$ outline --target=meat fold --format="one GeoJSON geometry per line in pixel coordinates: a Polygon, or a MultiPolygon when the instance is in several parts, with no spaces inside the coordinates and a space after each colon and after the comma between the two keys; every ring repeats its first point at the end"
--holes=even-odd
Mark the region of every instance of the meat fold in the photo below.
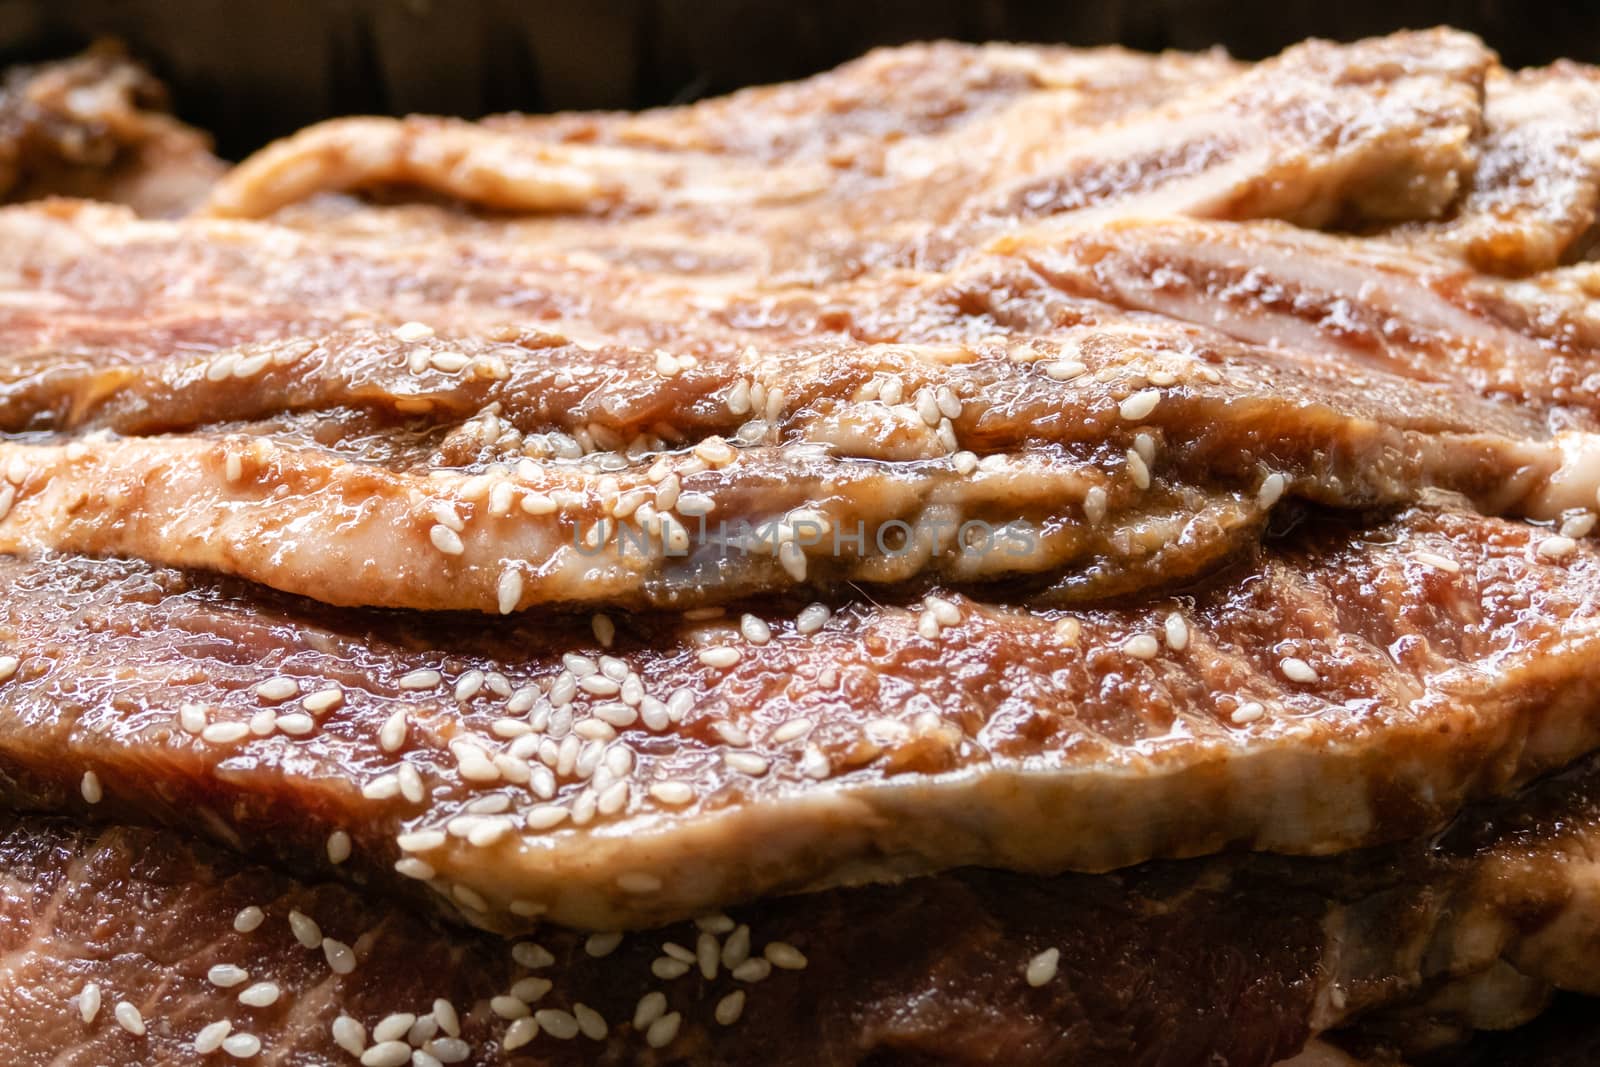
{"type": "Polygon", "coordinates": [[[1109,875],[1038,877],[977,870],[765,901],[655,930],[596,938],[550,927],[517,942],[439,925],[336,883],[298,881],[170,832],[15,815],[0,816],[0,947],[9,961],[0,989],[0,1049],[9,1064],[187,1061],[225,1037],[261,1043],[262,1054],[286,1062],[354,1063],[381,1038],[419,1047],[444,1062],[483,1064],[669,1064],[706,1062],[1041,1065],[1083,1060],[1173,1065],[1272,1063],[1299,1050],[1312,1035],[1399,1017],[1440,989],[1475,984],[1477,1018],[1517,1009],[1525,990],[1494,976],[1512,973],[1534,988],[1597,992],[1592,966],[1600,908],[1592,886],[1600,794],[1592,761],[1498,803],[1470,808],[1439,838],[1324,859],[1226,857],[1149,865],[1109,875]]]}
{"type": "Polygon", "coordinates": [[[41,409],[63,411],[57,425],[159,430],[233,416],[263,420],[213,433],[1,443],[0,549],[122,555],[215,570],[340,605],[509,612],[542,604],[693,606],[774,590],[933,579],[956,584],[1028,579],[1044,601],[1077,600],[1184,582],[1251,547],[1273,508],[1299,499],[1350,510],[1411,504],[1439,491],[1460,494],[1487,512],[1557,515],[1569,497],[1593,500],[1596,475],[1582,464],[1587,435],[1555,436],[1515,412],[1389,376],[1347,380],[1269,352],[1121,325],[997,347],[811,345],[692,359],[536,337],[521,344],[355,333],[241,347],[215,356],[23,379],[12,393],[14,426],[35,425],[41,409]]]}
{"type": "Polygon", "coordinates": [[[1133,220],[1048,241],[1031,234],[1006,243],[1006,251],[1024,256],[1066,292],[1202,325],[1248,342],[1271,345],[1307,358],[1383,370],[1421,380],[1456,384],[1543,415],[1552,426],[1593,427],[1597,414],[1593,364],[1600,345],[1600,329],[1591,298],[1559,276],[1534,282],[1512,282],[1467,271],[1458,261],[1425,254],[1379,239],[1355,239],[1318,234],[1266,223],[1225,225],[1178,219],[1133,220]]]}
{"type": "Polygon", "coordinates": [[[1564,61],[1547,68],[1511,72],[1494,70],[1486,80],[1485,123],[1471,186],[1447,220],[1400,228],[1400,233],[1427,247],[1460,254],[1477,269],[1494,274],[1521,276],[1551,269],[1585,254],[1592,246],[1600,196],[1600,75],[1591,67],[1564,61]]]}
{"type": "Polygon", "coordinates": [[[76,790],[91,769],[114,808],[304,864],[338,830],[357,844],[346,869],[381,883],[421,882],[481,926],[518,927],[539,916],[593,929],[648,925],[770,892],[977,864],[1027,871],[1100,870],[1234,846],[1320,854],[1431,830],[1472,797],[1499,794],[1596,746],[1591,548],[1535,527],[1447,512],[1418,511],[1363,532],[1323,523],[1179,597],[1146,598],[1133,607],[1031,611],[934,593],[918,600],[821,608],[768,602],[741,614],[473,620],[337,610],[145,564],[58,557],[8,561],[0,638],[16,659],[0,691],[0,759],[7,803],[28,810],[83,810],[76,790]]]}
{"type": "MultiPolygon", "coordinates": [[[[238,166],[214,189],[207,208],[214,215],[258,218],[319,193],[402,183],[479,206],[512,212],[588,212],[607,230],[629,229],[619,212],[678,215],[687,220],[747,212],[731,229],[767,231],[767,246],[808,257],[834,233],[857,260],[876,242],[892,242],[908,223],[926,237],[930,222],[991,229],[1000,220],[1072,213],[1085,217],[1163,211],[1229,218],[1281,218],[1312,226],[1359,221],[1394,222],[1439,217],[1454,201],[1474,163],[1483,81],[1493,57],[1475,37],[1432,30],[1342,45],[1311,41],[1228,79],[1198,87],[1170,102],[1110,118],[1075,92],[1026,93],[977,124],[983,145],[1003,144],[999,151],[974,151],[972,125],[917,137],[873,156],[866,175],[851,169],[860,158],[843,152],[820,161],[799,150],[748,154],[694,141],[629,147],[538,137],[542,124],[473,125],[429,119],[351,119],[318,125],[269,147],[238,166]],[[925,204],[933,217],[903,218],[902,202],[925,204]],[[971,195],[966,204],[937,190],[951,184],[971,195]]],[[[762,108],[760,96],[721,104],[723,112],[762,108]]]]}

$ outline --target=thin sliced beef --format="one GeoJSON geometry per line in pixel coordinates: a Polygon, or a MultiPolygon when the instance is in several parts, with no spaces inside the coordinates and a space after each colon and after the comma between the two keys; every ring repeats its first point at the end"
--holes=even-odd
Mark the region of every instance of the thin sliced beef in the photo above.
{"type": "MultiPolygon", "coordinates": [[[[772,255],[807,260],[835,234],[839,259],[874,260],[873,244],[904,241],[906,226],[926,234],[930,224],[966,218],[960,232],[1019,217],[1164,211],[1233,218],[1285,218],[1311,226],[1346,220],[1402,221],[1438,217],[1454,201],[1472,165],[1483,78],[1493,58],[1477,39],[1444,31],[1389,36],[1346,46],[1315,41],[1167,105],[1109,122],[1077,92],[1024,97],[980,125],[977,145],[970,127],[913,139],[885,153],[874,174],[862,175],[836,159],[748,159],[726,152],[627,148],[550,140],[511,129],[427,119],[337,119],[269,147],[237,167],[214,191],[208,208],[213,215],[260,217],[321,192],[395,183],[416,186],[476,205],[515,212],[593,212],[607,231],[630,232],[617,210],[717,218],[722,229],[765,233],[772,255]],[[974,151],[980,145],[1009,145],[1001,151],[974,151]]],[[[933,240],[959,243],[956,231],[933,240]]]]}
{"type": "Polygon", "coordinates": [[[1566,455],[1573,447],[1513,411],[1391,377],[1340,378],[1260,349],[1197,347],[1184,331],[1169,337],[1135,329],[1081,331],[1005,347],[810,345],[784,351],[719,353],[701,360],[538,338],[524,345],[352,332],[135,366],[24,377],[10,392],[13,427],[33,426],[51,408],[64,428],[172,429],[236,417],[291,415],[203,434],[0,444],[0,549],[132,556],[170,565],[212,569],[335,604],[506,612],[541,604],[694,606],[772,590],[933,579],[956,584],[1026,578],[1060,601],[1187,582],[1252,545],[1272,508],[1296,498],[1350,510],[1411,504],[1440,491],[1462,494],[1484,511],[1556,515],[1570,495],[1593,500],[1596,477],[1566,455]]]}
{"type": "Polygon", "coordinates": [[[275,1063],[352,1063],[381,1036],[421,1047],[444,1062],[483,1064],[982,1064],[1135,1063],[1152,1065],[1269,1064],[1298,1050],[1310,1034],[1395,1012],[1440,985],[1476,985],[1478,1018],[1516,1007],[1525,991],[1495,982],[1512,960],[1535,986],[1598,991],[1589,961],[1600,945],[1592,856],[1600,826],[1600,778],[1590,764],[1491,808],[1472,808],[1443,838],[1323,860],[1211,859],[1146,866],[1114,875],[1041,877],[977,871],[772,900],[649,932],[594,938],[550,928],[518,943],[441,927],[337,884],[300,882],[166,832],[0,815],[0,948],[9,963],[0,981],[0,1053],[9,1064],[189,1061],[203,1032],[259,1042],[275,1063]],[[122,1002],[139,1011],[136,1036],[115,1021],[122,1002]]]}
{"type": "Polygon", "coordinates": [[[1485,272],[1517,276],[1548,270],[1587,252],[1593,241],[1600,201],[1600,73],[1591,67],[1564,61],[1545,69],[1493,73],[1487,81],[1483,140],[1471,186],[1451,218],[1437,223],[1402,228],[1401,233],[1426,247],[1450,250],[1485,272]]]}
{"type": "Polygon", "coordinates": [[[126,204],[145,215],[175,216],[200,203],[225,168],[209,151],[209,139],[166,114],[165,93],[157,81],[114,47],[102,44],[75,59],[9,70],[0,84],[0,199],[25,200],[57,195],[82,196],[126,204]]]}
{"type": "Polygon", "coordinates": [[[1561,285],[1491,279],[1464,269],[1457,261],[1427,256],[1382,240],[1333,237],[1270,224],[1222,224],[1166,219],[1133,221],[1068,235],[1055,242],[1024,238],[1013,247],[1068,292],[1203,325],[1253,343],[1275,345],[1309,359],[1319,358],[1380,369],[1428,381],[1455,383],[1545,414],[1553,425],[1595,426],[1600,413],[1595,375],[1600,325],[1592,300],[1561,285]]]}
{"type": "Polygon", "coordinates": [[[6,562],[3,641],[18,662],[0,689],[0,760],[13,806],[80,810],[78,780],[94,769],[116,810],[193,829],[294,862],[316,855],[329,833],[344,829],[357,843],[348,870],[393,883],[403,846],[415,852],[402,868],[484,925],[517,925],[538,914],[592,928],[648,924],[786,888],[976,863],[1023,870],[1100,869],[1235,846],[1319,854],[1430,829],[1470,797],[1501,792],[1600,744],[1593,706],[1600,630],[1588,592],[1597,566],[1591,550],[1532,527],[1447,513],[1419,512],[1362,534],[1331,525],[1183,598],[1145,600],[1135,608],[1029,612],[951,596],[880,607],[858,602],[832,614],[769,603],[740,616],[498,621],[344,612],[142,564],[52,558],[6,562]]]}

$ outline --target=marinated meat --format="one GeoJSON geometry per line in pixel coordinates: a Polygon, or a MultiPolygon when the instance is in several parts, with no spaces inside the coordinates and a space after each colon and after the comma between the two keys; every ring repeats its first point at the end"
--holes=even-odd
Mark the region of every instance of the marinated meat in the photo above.
{"type": "Polygon", "coordinates": [[[208,138],[165,114],[165,94],[160,84],[113,46],[103,44],[74,60],[9,70],[0,84],[0,197],[18,201],[54,195],[82,196],[127,204],[144,215],[179,216],[205,198],[224,166],[210,154],[208,138]]]}
{"type": "Polygon", "coordinates": [[[1472,185],[1449,220],[1405,229],[1425,246],[1452,250],[1482,271],[1517,277],[1553,268],[1586,252],[1592,244],[1600,201],[1600,74],[1590,67],[1563,61],[1545,69],[1514,72],[1494,71],[1487,81],[1483,137],[1472,185]]]}
{"type": "Polygon", "coordinates": [[[1591,868],[1600,810],[1595,769],[1588,764],[1503,803],[1471,810],[1439,839],[1328,859],[1226,858],[1153,865],[1112,875],[1039,878],[981,870],[772,900],[649,932],[591,937],[551,928],[516,943],[440,927],[334,883],[302,882],[167,832],[8,815],[0,823],[0,950],[9,962],[0,984],[0,1053],[8,1064],[187,1061],[230,1038],[279,1062],[352,1063],[387,1038],[450,1063],[497,1064],[861,1064],[1125,1062],[1158,1065],[1269,1064],[1300,1049],[1310,1033],[1400,1010],[1435,987],[1476,980],[1480,1014],[1517,1005],[1526,993],[1488,978],[1514,967],[1536,987],[1598,992],[1591,964],[1600,914],[1591,868]]]}
{"type": "MultiPolygon", "coordinates": [[[[1168,104],[1110,118],[1083,93],[1024,94],[980,123],[981,150],[967,124],[908,138],[888,151],[827,156],[698,148],[594,144],[540,137],[518,124],[488,126],[427,119],[336,119],[269,147],[236,168],[212,191],[211,214],[259,218],[323,191],[400,184],[420,187],[466,203],[513,212],[587,212],[613,239],[654,232],[665,214],[679,227],[759,237],[765,261],[795,271],[832,245],[835,264],[940,260],[1012,219],[1069,214],[1082,219],[1166,210],[1226,218],[1283,218],[1309,225],[1362,220],[1389,222],[1436,218],[1454,202],[1473,164],[1483,79],[1493,57],[1473,37],[1433,30],[1342,46],[1313,42],[1168,104]],[[637,232],[622,214],[647,216],[637,232]]],[[[758,97],[741,102],[758,115],[765,103],[758,97]]]]}
{"type": "Polygon", "coordinates": [[[1277,346],[1315,360],[1329,360],[1467,388],[1545,415],[1551,425],[1593,427],[1600,416],[1592,365],[1600,348],[1600,323],[1592,298],[1538,282],[1510,282],[1469,272],[1456,261],[1424,255],[1378,239],[1349,239],[1269,224],[1227,225],[1185,220],[1134,220],[1041,243],[1028,236],[1010,246],[1068,292],[1200,324],[1246,341],[1277,346]]]}
{"type": "Polygon", "coordinates": [[[93,769],[117,810],[187,827],[294,861],[340,830],[358,844],[348,869],[393,882],[395,862],[484,925],[517,925],[536,915],[597,930],[663,921],[772,891],[976,863],[1024,871],[1097,870],[1231,845],[1319,854],[1428,830],[1470,797],[1502,792],[1597,745],[1591,549],[1532,527],[1444,512],[1415,512],[1398,522],[1355,533],[1328,523],[1200,591],[1117,610],[1033,611],[936,594],[905,604],[754,608],[745,616],[468,620],[342,612],[141,564],[51,558],[6,563],[3,641],[17,659],[0,692],[0,757],[12,806],[76,809],[78,779],[93,769]]]}
{"type": "MultiPolygon", "coordinates": [[[[1475,38],[1437,30],[1345,45],[1310,42],[1254,67],[1213,56],[937,45],[885,51],[811,81],[643,115],[342,120],[305,131],[232,170],[193,217],[157,223],[109,206],[59,201],[0,210],[0,802],[0,996],[0,1060],[19,1063],[185,1061],[215,1046],[242,1058],[383,1063],[1274,1063],[1339,1027],[1410,1054],[1469,1028],[1519,1024],[1558,988],[1596,995],[1592,841],[1600,824],[1596,519],[1600,437],[1594,358],[1595,75],[1585,67],[1507,73],[1475,38]]],[[[0,103],[16,195],[76,189],[118,199],[118,176],[175,140],[130,67],[95,58],[12,82],[0,103]]]]}

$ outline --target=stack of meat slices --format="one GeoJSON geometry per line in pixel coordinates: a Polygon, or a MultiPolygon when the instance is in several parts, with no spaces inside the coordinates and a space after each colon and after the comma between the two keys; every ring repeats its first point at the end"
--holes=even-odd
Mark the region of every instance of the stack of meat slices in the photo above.
{"type": "Polygon", "coordinates": [[[1438,30],[1340,46],[1313,41],[1254,67],[1211,56],[937,44],[881,52],[811,81],[643,115],[333,121],[268,148],[222,177],[188,218],[156,222],[115,204],[55,199],[0,212],[0,1062],[361,1064],[1273,1064],[1330,1038],[1410,1054],[1533,1017],[1556,989],[1599,996],[1600,920],[1600,551],[1592,541],[1600,482],[1600,264],[1587,258],[1600,204],[1600,73],[1572,65],[1511,74],[1474,38],[1438,30]]]}

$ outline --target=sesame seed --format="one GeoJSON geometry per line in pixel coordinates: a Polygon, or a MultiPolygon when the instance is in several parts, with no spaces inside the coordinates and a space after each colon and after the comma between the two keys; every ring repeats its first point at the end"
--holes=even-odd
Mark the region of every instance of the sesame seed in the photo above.
{"type": "Polygon", "coordinates": [[[537,516],[551,514],[557,510],[558,504],[553,498],[541,492],[529,491],[523,496],[520,507],[527,514],[537,516]]]}
{"type": "Polygon", "coordinates": [[[1547,559],[1563,559],[1575,553],[1577,549],[1577,543],[1572,537],[1558,536],[1546,537],[1537,544],[1537,555],[1547,559]]]}
{"type": "Polygon", "coordinates": [[[277,1002],[281,994],[280,988],[276,983],[268,981],[253,984],[238,995],[240,1003],[250,1007],[267,1007],[277,1002]]]}
{"type": "Polygon", "coordinates": [[[411,1058],[412,1067],[444,1067],[443,1061],[429,1052],[426,1047],[418,1047],[413,1050],[411,1058]]]}
{"type": "Polygon", "coordinates": [[[741,634],[747,641],[757,645],[763,645],[770,641],[772,634],[769,626],[765,621],[751,614],[745,614],[741,617],[740,624],[741,634]]]}
{"type": "Polygon", "coordinates": [[[666,780],[652,783],[649,788],[649,792],[652,797],[662,803],[674,806],[686,804],[693,800],[695,795],[693,787],[686,782],[674,780],[666,780]]]}
{"type": "Polygon", "coordinates": [[[409,725],[409,721],[406,711],[394,711],[386,720],[380,730],[378,739],[380,747],[385,753],[392,753],[400,749],[405,741],[409,725]]]}
{"type": "Polygon", "coordinates": [[[279,717],[272,709],[263,709],[252,714],[247,724],[247,728],[250,734],[257,737],[265,737],[270,735],[279,728],[279,717]]]}
{"type": "Polygon", "coordinates": [[[1151,484],[1151,477],[1147,461],[1136,451],[1131,449],[1126,452],[1125,461],[1130,477],[1136,487],[1141,490],[1149,489],[1151,484]]]}
{"type": "Polygon", "coordinates": [[[735,746],[745,746],[750,744],[750,737],[748,732],[735,724],[725,720],[716,720],[711,723],[712,728],[719,736],[724,743],[735,746]]]}
{"type": "Polygon", "coordinates": [[[1167,646],[1174,651],[1183,651],[1189,643],[1189,627],[1181,614],[1173,612],[1168,614],[1164,622],[1165,637],[1167,646]]]}
{"type": "Polygon", "coordinates": [[[416,1014],[408,1012],[390,1014],[374,1025],[372,1032],[373,1041],[380,1043],[398,1040],[408,1033],[410,1028],[416,1022],[416,1014]]]}
{"type": "Polygon", "coordinates": [[[251,733],[248,724],[241,722],[221,722],[208,725],[201,732],[202,739],[210,743],[229,744],[242,740],[251,733]]]}
{"type": "Polygon", "coordinates": [[[659,1018],[650,1024],[646,1032],[646,1042],[649,1047],[659,1049],[669,1045],[677,1036],[680,1028],[682,1016],[680,1012],[673,1012],[659,1018]]]}
{"type": "Polygon", "coordinates": [[[1435,553],[1425,551],[1416,553],[1414,557],[1417,562],[1451,574],[1460,574],[1462,567],[1454,560],[1435,553]]]}
{"type": "Polygon", "coordinates": [[[663,1015],[667,1006],[667,1001],[665,995],[659,991],[652,991],[642,996],[637,1004],[633,1019],[633,1027],[637,1030],[645,1030],[652,1023],[663,1015]]]}
{"type": "Polygon", "coordinates": [[[658,877],[644,872],[627,872],[617,877],[615,884],[625,892],[640,894],[653,893],[659,891],[662,887],[662,882],[658,877]]]}
{"type": "Polygon", "coordinates": [[[429,531],[429,538],[434,548],[444,554],[454,556],[461,555],[464,551],[464,545],[458,533],[441,524],[434,524],[429,531]]]}
{"type": "Polygon", "coordinates": [[[193,1043],[193,1047],[196,1052],[203,1055],[207,1055],[222,1048],[224,1039],[228,1036],[232,1028],[232,1023],[227,1020],[220,1020],[204,1026],[197,1034],[193,1043]]]}
{"type": "Polygon", "coordinates": [[[401,1040],[379,1042],[361,1054],[360,1061],[363,1067],[402,1067],[410,1062],[412,1055],[411,1045],[401,1040]]]}
{"type": "Polygon", "coordinates": [[[248,972],[238,966],[229,964],[219,964],[210,968],[208,972],[208,981],[220,988],[232,988],[248,980],[248,972]]]}
{"type": "Polygon", "coordinates": [[[508,561],[503,567],[497,582],[497,606],[501,615],[508,615],[515,611],[520,603],[523,591],[523,576],[514,563],[508,561]]]}
{"type": "Polygon", "coordinates": [[[84,800],[91,805],[99,803],[103,798],[103,789],[99,778],[95,771],[91,770],[85,772],[80,783],[80,791],[84,800]]]}
{"type": "Polygon", "coordinates": [[[180,707],[179,716],[179,725],[185,732],[196,735],[202,732],[206,724],[206,711],[204,707],[196,704],[185,704],[180,707]]]}
{"type": "Polygon", "coordinates": [[[414,857],[405,857],[395,862],[394,869],[403,876],[420,881],[430,881],[437,876],[434,868],[426,862],[414,857]]]}
{"type": "Polygon", "coordinates": [[[307,711],[314,715],[321,715],[333,710],[343,704],[345,700],[345,694],[341,687],[332,686],[320,690],[308,696],[301,702],[301,706],[307,711]]]}
{"type": "Polygon", "coordinates": [[[352,850],[351,838],[347,832],[339,830],[329,835],[326,845],[327,856],[331,863],[336,865],[344,863],[350,857],[352,850]]]}
{"type": "Polygon", "coordinates": [[[1159,652],[1159,643],[1154,636],[1146,634],[1140,634],[1127,638],[1122,645],[1123,652],[1134,658],[1141,660],[1152,660],[1159,652]]]}
{"type": "Polygon", "coordinates": [[[512,1051],[531,1043],[538,1034],[539,1025],[534,1018],[524,1018],[512,1022],[508,1028],[502,1041],[502,1048],[506,1051],[512,1051]]]}
{"type": "Polygon", "coordinates": [[[1025,970],[1025,977],[1029,986],[1038,988],[1053,980],[1057,974],[1060,955],[1059,949],[1052,947],[1041,952],[1029,960],[1025,970]]]}
{"type": "Polygon", "coordinates": [[[341,1014],[332,1023],[331,1032],[335,1042],[343,1050],[353,1056],[360,1057],[367,1048],[367,1039],[365,1027],[358,1021],[347,1015],[341,1014]]]}
{"type": "Polygon", "coordinates": [[[1563,522],[1559,530],[1560,535],[1572,538],[1581,538],[1587,536],[1594,530],[1599,517],[1593,512],[1584,512],[1567,517],[1563,522]]]}
{"type": "Polygon", "coordinates": [[[743,1011],[747,994],[742,990],[735,990],[719,1000],[714,1010],[714,1018],[720,1025],[729,1026],[737,1022],[743,1011]]]}
{"type": "Polygon", "coordinates": [[[297,737],[308,736],[316,730],[316,722],[310,715],[296,712],[275,717],[275,725],[277,729],[288,736],[297,737]]]}
{"type": "Polygon", "coordinates": [[[396,339],[409,344],[434,336],[435,331],[430,325],[416,321],[408,321],[393,329],[392,334],[396,339]]]}
{"type": "Polygon", "coordinates": [[[443,846],[447,840],[447,836],[443,830],[424,830],[400,834],[395,838],[397,846],[404,851],[413,853],[430,851],[443,846]]]}
{"type": "Polygon", "coordinates": [[[720,948],[716,935],[708,931],[702,931],[697,938],[695,955],[702,975],[708,981],[716,978],[720,961],[720,948]]]}
{"type": "Polygon", "coordinates": [[[234,918],[233,927],[238,933],[249,933],[259,928],[265,920],[265,913],[260,907],[252,905],[240,910],[234,918]]]}
{"type": "Polygon", "coordinates": [[[1248,702],[1238,707],[1230,716],[1232,723],[1242,725],[1257,721],[1265,716],[1265,708],[1260,702],[1248,702]]]}
{"type": "Polygon", "coordinates": [[[576,1037],[580,1031],[577,1021],[571,1013],[558,1009],[541,1009],[533,1015],[541,1030],[560,1040],[569,1040],[576,1037]]]}
{"type": "Polygon", "coordinates": [[[98,1016],[102,1001],[100,988],[97,983],[89,982],[82,989],[78,997],[78,1011],[83,1022],[90,1023],[98,1016]]]}
{"type": "Polygon", "coordinates": [[[293,678],[280,676],[266,680],[255,687],[255,695],[261,700],[273,702],[279,702],[290,699],[299,693],[299,683],[293,678]]]}
{"type": "MultiPolygon", "coordinates": [[[[442,1064],[453,1064],[465,1062],[471,1057],[471,1046],[456,1033],[442,1038],[435,1038],[427,1043],[426,1049],[442,1064]]],[[[508,1040],[510,1029],[508,1028],[508,1040]]]]}
{"type": "Polygon", "coordinates": [[[288,923],[295,938],[304,948],[311,949],[317,948],[321,945],[323,938],[319,925],[313,920],[298,910],[291,910],[288,916],[288,923]]]}
{"type": "Polygon", "coordinates": [[[551,966],[556,962],[552,953],[537,943],[525,941],[514,945],[512,949],[512,958],[518,965],[527,969],[540,969],[551,966]]]}
{"type": "Polygon", "coordinates": [[[399,688],[406,690],[422,690],[434,688],[440,685],[443,680],[442,674],[437,670],[429,669],[420,669],[408,673],[400,678],[398,682],[399,688]]]}
{"type": "Polygon", "coordinates": [[[727,669],[736,665],[741,660],[741,654],[738,649],[728,646],[717,646],[701,650],[697,658],[704,664],[711,667],[721,669],[727,669]]]}
{"type": "Polygon", "coordinates": [[[453,698],[458,703],[464,703],[476,696],[484,689],[486,677],[483,671],[474,669],[467,672],[458,679],[453,691],[453,698]]]}
{"type": "Polygon", "coordinates": [[[808,964],[807,958],[795,947],[785,942],[775,941],[766,945],[762,955],[774,966],[786,970],[803,970],[808,964]]]}
{"type": "Polygon", "coordinates": [[[1279,668],[1286,678],[1293,682],[1305,684],[1315,683],[1320,680],[1319,675],[1313,667],[1303,659],[1296,657],[1285,657],[1280,661],[1279,668]]]}
{"type": "Polygon", "coordinates": [[[786,721],[773,730],[769,738],[773,743],[782,744],[801,738],[812,729],[814,724],[809,718],[797,718],[786,721]]]}
{"type": "Polygon", "coordinates": [[[459,1014],[450,1000],[439,998],[433,1002],[432,1013],[443,1032],[451,1037],[459,1037],[461,1031],[459,1014]]]}
{"type": "Polygon", "coordinates": [[[1287,486],[1287,480],[1284,474],[1275,472],[1265,478],[1258,489],[1257,500],[1259,506],[1264,509],[1270,509],[1280,500],[1287,486]]]}
{"type": "Polygon", "coordinates": [[[739,924],[730,932],[722,946],[720,960],[722,965],[730,970],[734,970],[749,959],[750,939],[750,927],[746,924],[739,924]]]}
{"type": "Polygon", "coordinates": [[[959,624],[962,620],[962,615],[958,607],[953,602],[934,596],[929,596],[924,599],[925,606],[940,626],[953,626],[959,624]]]}
{"type": "Polygon", "coordinates": [[[819,631],[830,620],[831,612],[825,605],[818,603],[813,603],[801,611],[796,619],[796,628],[798,633],[807,635],[819,631]]]}
{"type": "Polygon", "coordinates": [[[735,771],[756,777],[766,774],[770,767],[770,761],[763,757],[754,753],[744,752],[725,752],[724,757],[724,764],[735,771]]]}
{"type": "Polygon", "coordinates": [[[1085,517],[1091,524],[1097,525],[1103,522],[1107,516],[1108,506],[1108,499],[1106,490],[1101,486],[1093,486],[1086,491],[1082,505],[1085,517]]]}
{"type": "Polygon", "coordinates": [[[595,674],[583,678],[578,682],[579,689],[592,695],[601,696],[616,696],[620,691],[620,684],[612,679],[603,675],[595,674]]]}
{"type": "Polygon", "coordinates": [[[406,800],[414,804],[422,803],[426,798],[426,788],[416,767],[410,763],[402,762],[396,774],[401,793],[406,800]]]}
{"type": "Polygon", "coordinates": [[[748,959],[731,970],[732,977],[740,982],[752,983],[761,981],[769,976],[773,966],[771,962],[763,958],[748,959]]]}
{"type": "Polygon", "coordinates": [[[554,984],[552,980],[544,977],[530,976],[519,980],[513,984],[510,990],[511,995],[525,1003],[530,1004],[537,1002],[550,992],[554,984]]]}
{"type": "Polygon", "coordinates": [[[1144,389],[1123,400],[1119,407],[1119,413],[1122,419],[1130,421],[1137,421],[1147,418],[1156,408],[1161,398],[1160,392],[1155,389],[1144,389]]]}
{"type": "Polygon", "coordinates": [[[259,1054],[262,1048],[262,1043],[257,1036],[247,1033],[229,1035],[222,1043],[222,1050],[229,1056],[239,1059],[245,1059],[252,1058],[259,1054]]]}
{"type": "Polygon", "coordinates": [[[1070,380],[1084,373],[1087,369],[1084,363],[1074,360],[1058,360],[1044,364],[1043,369],[1045,375],[1054,380],[1061,381],[1070,380]]]}
{"type": "Polygon", "coordinates": [[[239,482],[243,477],[242,460],[240,455],[230,451],[225,457],[224,464],[224,473],[225,479],[229,484],[239,482]]]}
{"type": "Polygon", "coordinates": [[[515,997],[508,995],[499,995],[491,998],[490,1003],[490,1008],[493,1013],[502,1019],[509,1020],[525,1017],[531,1014],[529,1006],[515,997]]]}
{"type": "Polygon", "coordinates": [[[387,773],[379,776],[364,784],[361,791],[364,798],[372,800],[382,800],[391,799],[399,794],[399,783],[398,776],[393,773],[387,773]]]}
{"type": "Polygon", "coordinates": [[[687,974],[690,969],[689,963],[666,956],[655,958],[651,965],[652,974],[660,980],[673,980],[687,974]]]}
{"type": "Polygon", "coordinates": [[[582,1003],[574,1003],[572,1011],[580,1030],[584,1036],[596,1041],[604,1040],[609,1032],[609,1028],[603,1016],[598,1012],[582,1003]]]}
{"type": "Polygon", "coordinates": [[[133,1005],[126,1001],[118,1001],[114,1008],[114,1016],[119,1026],[127,1032],[135,1036],[143,1036],[146,1031],[145,1023],[139,1010],[133,1005]]]}
{"type": "Polygon", "coordinates": [[[778,556],[780,564],[788,575],[797,582],[805,580],[808,570],[808,562],[803,550],[796,542],[786,541],[779,547],[778,556]]]}

